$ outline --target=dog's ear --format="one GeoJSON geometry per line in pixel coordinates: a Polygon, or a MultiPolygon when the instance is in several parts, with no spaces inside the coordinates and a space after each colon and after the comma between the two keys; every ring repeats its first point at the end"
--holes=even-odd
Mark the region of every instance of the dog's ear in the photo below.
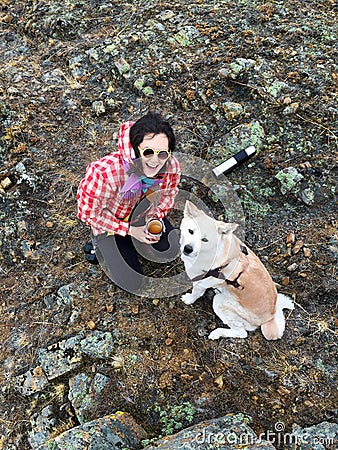
{"type": "Polygon", "coordinates": [[[199,210],[191,201],[187,200],[185,204],[184,213],[184,217],[187,217],[192,218],[197,216],[200,215],[202,211],[199,210]]]}
{"type": "Polygon", "coordinates": [[[228,235],[236,230],[238,226],[239,225],[235,223],[231,223],[219,222],[218,227],[218,233],[223,235],[223,237],[227,236],[228,235]]]}

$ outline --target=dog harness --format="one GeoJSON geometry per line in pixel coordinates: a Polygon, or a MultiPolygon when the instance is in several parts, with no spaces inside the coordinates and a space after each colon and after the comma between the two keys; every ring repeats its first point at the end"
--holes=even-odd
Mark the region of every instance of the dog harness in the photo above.
{"type": "MultiPolygon", "coordinates": [[[[231,263],[229,261],[229,263],[214,269],[212,269],[202,274],[197,276],[192,279],[193,282],[208,278],[209,277],[214,277],[219,279],[223,279],[225,280],[227,284],[234,286],[234,287],[239,289],[240,285],[237,280],[241,276],[242,272],[240,272],[238,276],[233,280],[226,279],[224,275],[221,271],[231,263]]],[[[248,255],[248,251],[246,247],[242,245],[240,247],[242,253],[246,255],[248,255]]]]}

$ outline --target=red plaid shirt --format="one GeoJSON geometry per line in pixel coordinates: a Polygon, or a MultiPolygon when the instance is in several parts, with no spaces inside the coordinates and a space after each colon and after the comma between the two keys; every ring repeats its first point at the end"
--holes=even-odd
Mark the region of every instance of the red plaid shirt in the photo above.
{"type": "MultiPolygon", "coordinates": [[[[129,223],[125,220],[142,197],[122,198],[120,192],[128,177],[124,169],[123,160],[130,162],[135,155],[129,141],[129,131],[133,122],[127,122],[121,126],[118,142],[118,151],[91,163],[87,168],[85,177],[80,183],[77,194],[78,208],[78,218],[85,223],[90,226],[94,235],[111,232],[124,236],[128,233],[129,223]]],[[[179,163],[175,157],[171,156],[167,163],[166,171],[159,185],[159,198],[151,212],[151,217],[164,218],[174,204],[175,198],[178,192],[178,186],[181,173],[179,163]]]]}

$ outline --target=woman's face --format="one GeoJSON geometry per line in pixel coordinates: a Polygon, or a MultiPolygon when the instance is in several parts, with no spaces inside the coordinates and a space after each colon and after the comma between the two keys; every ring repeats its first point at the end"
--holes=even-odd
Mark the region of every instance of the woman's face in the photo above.
{"type": "Polygon", "coordinates": [[[142,168],[143,172],[146,177],[155,177],[167,160],[159,159],[156,153],[152,156],[147,158],[142,155],[142,150],[149,148],[156,150],[164,150],[169,151],[169,140],[165,134],[156,134],[158,135],[150,134],[146,134],[143,140],[139,146],[141,157],[142,168]]]}

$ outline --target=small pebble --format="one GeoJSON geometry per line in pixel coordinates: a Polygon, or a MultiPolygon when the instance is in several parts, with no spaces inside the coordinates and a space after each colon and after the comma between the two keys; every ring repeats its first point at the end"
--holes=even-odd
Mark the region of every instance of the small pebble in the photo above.
{"type": "Polygon", "coordinates": [[[288,233],[288,234],[286,238],[286,242],[287,244],[291,244],[295,242],[295,234],[292,232],[288,233]]]}
{"type": "Polygon", "coordinates": [[[90,330],[94,330],[96,329],[96,325],[94,321],[92,320],[91,320],[87,322],[87,326],[88,326],[90,330]]]}
{"type": "Polygon", "coordinates": [[[222,375],[218,376],[218,377],[214,379],[214,383],[221,389],[223,388],[224,384],[223,375],[222,375]]]}
{"type": "Polygon", "coordinates": [[[10,178],[7,177],[1,181],[1,187],[4,189],[9,189],[12,185],[12,180],[11,182],[10,178]]]}
{"type": "Polygon", "coordinates": [[[283,277],[281,283],[284,287],[285,286],[289,285],[290,281],[290,278],[288,277],[283,277]]]}
{"type": "Polygon", "coordinates": [[[310,258],[312,255],[311,250],[309,248],[305,247],[303,247],[303,252],[305,257],[310,258]]]}
{"type": "Polygon", "coordinates": [[[289,272],[293,272],[297,270],[298,266],[298,264],[296,263],[294,263],[292,264],[287,267],[287,271],[289,272]]]}
{"type": "Polygon", "coordinates": [[[293,254],[297,254],[303,247],[304,245],[303,241],[299,240],[295,242],[295,244],[292,251],[293,254]]]}

